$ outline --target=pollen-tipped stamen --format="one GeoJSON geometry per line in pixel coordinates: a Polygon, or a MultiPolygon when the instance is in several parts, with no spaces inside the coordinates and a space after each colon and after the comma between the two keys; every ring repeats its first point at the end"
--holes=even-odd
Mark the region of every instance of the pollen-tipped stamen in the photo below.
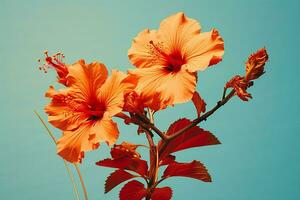
{"type": "Polygon", "coordinates": [[[53,68],[57,71],[64,71],[66,70],[66,66],[62,60],[65,56],[61,53],[59,52],[51,56],[48,55],[48,51],[44,51],[45,58],[42,60],[43,59],[38,59],[38,63],[40,63],[39,69],[42,70],[47,71],[48,68],[53,68]]]}
{"type": "Polygon", "coordinates": [[[43,70],[46,74],[49,68],[51,68],[56,70],[58,77],[60,83],[66,84],[66,80],[65,79],[68,73],[68,69],[66,65],[63,61],[63,58],[66,56],[60,52],[57,53],[51,56],[48,55],[48,51],[44,51],[45,58],[43,59],[38,59],[38,61],[40,64],[38,68],[40,69],[38,70],[43,70]]]}
{"type": "Polygon", "coordinates": [[[168,71],[175,72],[179,71],[181,68],[181,67],[185,62],[184,58],[182,58],[181,53],[178,51],[176,51],[170,54],[165,53],[159,45],[161,43],[153,44],[155,43],[151,40],[150,39],[149,43],[153,48],[153,53],[158,56],[164,58],[168,65],[166,68],[168,71]]]}
{"type": "Polygon", "coordinates": [[[149,43],[154,49],[157,55],[161,55],[162,56],[166,59],[168,58],[168,54],[167,54],[163,51],[161,47],[160,47],[156,44],[154,44],[153,40],[150,40],[149,43]]]}

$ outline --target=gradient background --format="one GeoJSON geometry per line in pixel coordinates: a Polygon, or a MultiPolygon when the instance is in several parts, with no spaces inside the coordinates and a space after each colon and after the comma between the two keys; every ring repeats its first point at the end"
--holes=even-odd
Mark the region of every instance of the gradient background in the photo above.
{"type": "MultiPolygon", "coordinates": [[[[179,161],[199,160],[207,166],[213,178],[213,183],[204,183],[193,179],[177,178],[170,179],[161,185],[171,185],[174,191],[174,199],[245,200],[300,200],[300,156],[299,90],[299,37],[300,1],[260,1],[256,0],[246,1],[235,0],[207,1],[70,1],[38,1],[30,0],[22,1],[0,0],[0,58],[1,80],[0,89],[1,93],[0,186],[0,199],[25,200],[40,199],[59,200],[74,199],[73,191],[62,161],[56,154],[54,145],[42,126],[33,113],[34,108],[43,113],[43,107],[48,101],[43,97],[45,91],[55,79],[55,73],[44,74],[37,69],[37,59],[42,57],[42,52],[46,49],[53,53],[61,50],[66,56],[66,62],[71,63],[83,57],[88,62],[99,60],[105,63],[110,69],[115,68],[126,71],[131,66],[127,57],[127,51],[130,46],[131,40],[137,33],[145,28],[157,28],[163,18],[183,10],[187,15],[200,21],[204,31],[209,31],[212,27],[217,28],[225,41],[225,55],[222,63],[199,74],[198,89],[211,108],[221,95],[224,84],[234,75],[244,71],[243,65],[249,54],[264,46],[268,49],[270,60],[266,69],[267,73],[250,89],[254,99],[247,103],[235,98],[202,125],[214,133],[223,144],[221,145],[188,150],[177,154],[179,161]]],[[[120,186],[104,196],[103,186],[105,179],[113,169],[96,167],[95,162],[108,156],[109,152],[105,144],[99,150],[88,153],[81,167],[88,191],[91,200],[98,199],[117,199],[120,186]]],[[[157,116],[157,125],[164,129],[173,121],[183,116],[194,118],[195,112],[192,104],[188,103],[162,112],[157,116]]],[[[136,136],[134,126],[130,127],[120,124],[121,136],[120,141],[145,142],[144,138],[136,136]]],[[[58,138],[61,132],[51,127],[58,138]]]]}

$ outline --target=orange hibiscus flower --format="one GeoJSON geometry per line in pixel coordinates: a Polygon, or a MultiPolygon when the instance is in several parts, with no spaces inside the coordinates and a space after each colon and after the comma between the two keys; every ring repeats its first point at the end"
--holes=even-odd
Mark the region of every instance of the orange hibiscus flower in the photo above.
{"type": "Polygon", "coordinates": [[[197,79],[195,71],[206,69],[209,66],[217,63],[222,60],[222,56],[224,52],[224,43],[217,30],[214,29],[209,32],[201,33],[201,29],[199,24],[196,20],[188,18],[182,13],[178,13],[167,18],[162,21],[158,30],[151,30],[147,29],[139,33],[132,43],[132,45],[128,52],[129,60],[139,69],[131,70],[128,72],[137,76],[139,80],[136,90],[144,101],[145,105],[155,110],[162,109],[169,105],[186,102],[191,99],[195,90],[197,79]]]}
{"type": "Polygon", "coordinates": [[[69,87],[56,91],[51,85],[45,96],[52,99],[51,103],[45,107],[45,111],[49,115],[48,119],[51,124],[63,131],[63,136],[57,141],[57,150],[59,155],[70,162],[81,162],[85,151],[96,149],[101,141],[106,141],[109,145],[114,144],[118,137],[119,133],[116,123],[112,121],[111,117],[121,112],[124,104],[124,92],[131,90],[135,87],[136,83],[135,79],[126,75],[121,72],[113,70],[111,76],[107,78],[108,74],[107,70],[104,64],[94,62],[90,64],[86,64],[82,59],[76,63],[68,66],[68,74],[64,77],[69,87]]]}

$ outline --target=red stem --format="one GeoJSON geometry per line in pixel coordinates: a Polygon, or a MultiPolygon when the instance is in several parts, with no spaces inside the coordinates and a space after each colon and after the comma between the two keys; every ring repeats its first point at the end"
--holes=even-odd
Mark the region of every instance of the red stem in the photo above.
{"type": "Polygon", "coordinates": [[[157,184],[158,170],[158,154],[157,147],[154,143],[152,136],[152,135],[148,130],[144,130],[146,131],[146,135],[150,148],[149,147],[150,162],[149,177],[150,179],[148,183],[148,189],[149,191],[146,197],[146,200],[150,200],[151,196],[153,190],[157,184]]]}
{"type": "Polygon", "coordinates": [[[160,136],[163,141],[164,139],[164,141],[168,139],[168,137],[159,129],[144,115],[138,114],[136,114],[139,118],[141,120],[156,133],[160,136]]]}

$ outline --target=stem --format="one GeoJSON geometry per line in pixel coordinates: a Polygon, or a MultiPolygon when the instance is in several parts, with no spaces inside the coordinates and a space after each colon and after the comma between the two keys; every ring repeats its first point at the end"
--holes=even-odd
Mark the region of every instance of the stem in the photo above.
{"type": "Polygon", "coordinates": [[[161,148],[160,147],[159,156],[164,151],[167,146],[169,142],[178,137],[188,130],[200,123],[200,122],[205,120],[210,116],[217,110],[225,104],[234,96],[235,92],[235,90],[231,90],[231,92],[220,101],[218,101],[216,106],[212,108],[212,109],[201,116],[192,121],[192,123],[178,131],[172,135],[168,137],[168,138],[163,144],[161,148]]]}
{"type": "Polygon", "coordinates": [[[154,124],[154,118],[153,114],[154,114],[152,110],[149,108],[148,107],[149,118],[151,123],[154,124]]]}
{"type": "Polygon", "coordinates": [[[152,130],[154,130],[154,132],[158,134],[161,138],[161,139],[165,141],[166,140],[168,139],[166,135],[162,132],[155,126],[153,125],[155,124],[150,123],[149,125],[152,130]]]}
{"type": "Polygon", "coordinates": [[[155,185],[153,186],[154,188],[157,187],[158,183],[159,184],[167,178],[162,178],[158,181],[157,181],[155,185]]]}
{"type": "MultiPolygon", "coordinates": [[[[158,128],[154,125],[154,121],[153,116],[154,112],[152,110],[148,109],[150,120],[145,116],[142,114],[140,114],[136,113],[135,116],[137,116],[139,120],[140,120],[146,124],[148,126],[156,133],[160,136],[162,140],[167,140],[167,136],[158,128]]],[[[130,118],[129,116],[124,113],[119,113],[115,116],[121,118],[125,120],[130,118]]],[[[145,126],[142,128],[147,129],[149,129],[145,126]]],[[[139,125],[138,123],[132,122],[133,123],[139,125]]],[[[134,116],[133,114],[131,117],[134,116]]]]}
{"type": "Polygon", "coordinates": [[[35,111],[34,112],[41,122],[46,129],[48,133],[56,145],[57,142],[56,139],[48,127],[45,122],[39,114],[35,111]]]}
{"type": "MultiPolygon", "coordinates": [[[[152,164],[154,165],[153,174],[152,180],[150,180],[151,183],[155,185],[154,183],[156,183],[158,175],[158,153],[157,148],[154,143],[152,137],[148,139],[152,140],[151,141],[152,151],[152,155],[154,155],[153,158],[154,159],[152,164]]],[[[148,107],[149,118],[151,125],[152,123],[155,128],[154,123],[154,116],[153,118],[154,112],[149,108],[148,107]]],[[[164,135],[163,133],[162,135],[164,135]]]]}
{"type": "Polygon", "coordinates": [[[74,177],[71,171],[69,166],[65,160],[63,160],[65,167],[71,180],[73,186],[73,190],[75,191],[76,200],[79,200],[79,195],[77,187],[74,180],[74,177]]]}
{"type": "Polygon", "coordinates": [[[227,87],[224,87],[222,98],[222,100],[225,99],[226,95],[227,87]]]}
{"type": "Polygon", "coordinates": [[[154,143],[152,136],[152,134],[146,130],[145,129],[147,138],[150,148],[149,152],[150,156],[150,164],[149,175],[150,179],[148,183],[148,187],[149,191],[148,195],[146,196],[146,200],[150,200],[152,192],[152,191],[155,187],[158,184],[156,184],[158,176],[158,160],[159,162],[158,156],[158,152],[157,147],[154,143]]]}
{"type": "MultiPolygon", "coordinates": [[[[76,199],[79,200],[78,190],[76,184],[74,180],[73,174],[71,172],[67,162],[63,159],[63,161],[65,165],[67,171],[70,177],[73,187],[74,190],[76,195],[76,199]]],[[[35,111],[34,112],[41,122],[56,145],[57,141],[55,137],[48,127],[45,122],[39,114],[35,111]]],[[[78,175],[80,179],[81,184],[84,192],[85,200],[88,200],[86,189],[84,185],[82,177],[79,169],[76,164],[73,163],[73,164],[75,167],[78,175]]]]}
{"type": "Polygon", "coordinates": [[[84,194],[84,199],[87,200],[88,200],[87,190],[86,189],[82,176],[79,168],[77,164],[75,162],[74,165],[75,167],[80,180],[81,184],[84,194]]]}
{"type": "Polygon", "coordinates": [[[159,129],[145,116],[140,114],[136,114],[137,117],[148,126],[156,133],[160,136],[163,141],[164,139],[164,141],[168,139],[168,137],[159,129]]]}

